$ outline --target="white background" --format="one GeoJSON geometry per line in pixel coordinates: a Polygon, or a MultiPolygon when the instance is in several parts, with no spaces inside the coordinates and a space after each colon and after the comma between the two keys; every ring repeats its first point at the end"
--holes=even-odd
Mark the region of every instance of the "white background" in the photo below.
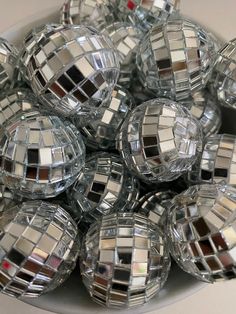
{"type": "MultiPolygon", "coordinates": [[[[235,308],[236,280],[228,282],[210,285],[194,295],[156,312],[158,314],[185,314],[189,313],[194,314],[235,314],[236,310],[235,308]]],[[[212,29],[224,39],[229,40],[236,37],[236,4],[235,0],[182,0],[181,8],[183,13],[191,17],[212,29]]],[[[58,5],[59,9],[64,0],[0,0],[0,33],[6,30],[11,26],[38,12],[58,5]]],[[[0,295],[0,314],[51,314],[48,312],[37,309],[8,297],[0,295]]]]}

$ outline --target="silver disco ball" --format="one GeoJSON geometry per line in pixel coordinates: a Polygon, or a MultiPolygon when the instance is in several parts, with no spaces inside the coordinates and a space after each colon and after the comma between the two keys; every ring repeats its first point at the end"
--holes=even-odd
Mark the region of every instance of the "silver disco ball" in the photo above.
{"type": "Polygon", "coordinates": [[[11,90],[5,92],[0,95],[0,123],[1,127],[5,127],[12,120],[18,115],[22,115],[28,111],[32,111],[39,108],[39,104],[36,97],[34,95],[30,90],[24,89],[9,89],[11,90]]]}
{"type": "Polygon", "coordinates": [[[167,223],[169,210],[171,203],[172,200],[176,194],[173,192],[169,190],[170,191],[164,191],[158,192],[154,191],[147,194],[142,197],[139,201],[134,211],[145,216],[154,223],[157,224],[162,231],[166,232],[167,223]]]}
{"type": "Polygon", "coordinates": [[[214,65],[211,81],[210,82],[212,86],[214,93],[216,93],[220,102],[224,105],[232,108],[236,108],[236,81],[235,77],[236,73],[236,58],[235,60],[236,38],[227,43],[222,49],[220,49],[217,55],[217,59],[214,65]]]}
{"type": "Polygon", "coordinates": [[[236,186],[236,136],[227,134],[221,134],[208,137],[205,142],[202,154],[199,159],[197,163],[193,167],[193,169],[188,173],[189,180],[193,183],[225,183],[232,186],[236,186]]]}
{"type": "Polygon", "coordinates": [[[18,50],[4,38],[0,38],[0,89],[5,89],[5,90],[13,84],[13,81],[16,74],[16,67],[18,55],[18,50]]]}
{"type": "Polygon", "coordinates": [[[2,180],[4,184],[14,192],[27,198],[36,199],[53,197],[67,189],[73,183],[84,164],[85,152],[85,148],[80,134],[72,124],[64,124],[57,116],[45,116],[41,115],[37,112],[29,112],[16,118],[4,128],[0,129],[1,156],[2,170],[2,180]]]}
{"type": "Polygon", "coordinates": [[[170,266],[170,262],[168,246],[165,235],[151,221],[144,216],[138,214],[128,213],[118,213],[105,216],[99,221],[93,224],[84,238],[81,253],[81,270],[83,281],[91,296],[94,301],[104,306],[118,308],[126,308],[141,305],[147,302],[157,294],[164,284],[167,278],[170,266]]]}
{"type": "Polygon", "coordinates": [[[216,98],[212,96],[210,92],[206,90],[202,90],[193,94],[192,98],[183,102],[183,104],[187,107],[190,112],[199,122],[202,127],[203,134],[205,138],[209,137],[211,135],[218,133],[220,129],[222,121],[222,118],[220,106],[216,98]]]}
{"type": "Polygon", "coordinates": [[[171,181],[179,177],[193,165],[197,159],[198,155],[202,148],[202,132],[200,126],[197,121],[189,114],[188,110],[173,101],[166,99],[155,99],[146,102],[134,109],[132,113],[123,125],[117,143],[118,148],[128,168],[136,173],[142,180],[154,182],[163,181],[171,181]]]}
{"type": "Polygon", "coordinates": [[[0,291],[5,294],[15,297],[37,297],[44,293],[54,289],[65,281],[75,267],[80,248],[80,241],[76,224],[65,210],[59,206],[40,201],[29,201],[17,206],[7,208],[0,219],[0,291]]]}
{"type": "Polygon", "coordinates": [[[203,281],[212,282],[226,280],[236,278],[235,266],[236,260],[236,218],[236,189],[229,186],[203,184],[205,185],[194,186],[189,189],[175,198],[170,217],[169,230],[172,255],[180,267],[185,271],[203,281]]]}
{"type": "Polygon", "coordinates": [[[112,11],[114,10],[113,5],[118,0],[88,0],[90,1],[84,0],[67,0],[63,5],[61,12],[61,24],[84,25],[93,26],[97,28],[100,28],[115,21],[115,16],[112,11]]]}
{"type": "Polygon", "coordinates": [[[143,86],[155,92],[157,96],[162,96],[177,100],[182,100],[191,97],[193,93],[202,89],[208,81],[216,56],[217,45],[213,36],[197,24],[185,19],[170,19],[164,24],[154,26],[142,41],[137,54],[137,64],[139,71],[139,78],[143,86]]]}
{"type": "MultiPolygon", "coordinates": [[[[110,95],[117,81],[119,74],[119,61],[113,45],[110,39],[106,36],[98,33],[94,28],[82,26],[46,25],[40,32],[40,41],[37,32],[32,32],[33,40],[29,35],[25,41],[27,46],[29,40],[30,49],[29,58],[24,62],[26,66],[26,75],[35,94],[41,97],[43,102],[49,107],[57,113],[67,116],[72,116],[78,112],[83,111],[83,107],[88,108],[92,106],[92,102],[95,104],[103,100],[110,95]]],[[[27,51],[27,47],[23,48],[27,51]]]]}
{"type": "Polygon", "coordinates": [[[97,153],[88,158],[87,159],[84,167],[73,186],[68,192],[68,198],[71,202],[73,208],[75,208],[74,213],[77,211],[78,220],[82,220],[91,223],[103,216],[118,211],[133,210],[137,202],[139,195],[139,186],[138,182],[127,170],[121,158],[113,154],[103,153],[97,153]]]}
{"type": "Polygon", "coordinates": [[[155,1],[133,0],[116,0],[119,7],[119,17],[122,19],[127,19],[140,27],[144,30],[148,30],[153,27],[154,24],[161,23],[165,22],[169,17],[172,13],[176,13],[178,11],[179,7],[180,0],[161,0],[155,1]]]}
{"type": "Polygon", "coordinates": [[[133,105],[133,99],[129,92],[128,92],[121,87],[120,86],[116,86],[112,93],[111,98],[103,103],[97,110],[96,116],[90,119],[87,118],[84,124],[84,126],[79,128],[85,142],[86,146],[92,149],[99,149],[106,150],[115,148],[116,139],[117,135],[120,130],[122,124],[130,112],[133,105]]]}
{"type": "Polygon", "coordinates": [[[109,25],[101,31],[101,33],[110,37],[114,45],[114,46],[118,53],[118,57],[120,64],[120,75],[118,83],[126,88],[130,86],[131,82],[133,79],[133,73],[136,68],[136,56],[140,42],[143,36],[142,32],[135,26],[125,23],[120,22],[116,22],[116,23],[109,25]]]}

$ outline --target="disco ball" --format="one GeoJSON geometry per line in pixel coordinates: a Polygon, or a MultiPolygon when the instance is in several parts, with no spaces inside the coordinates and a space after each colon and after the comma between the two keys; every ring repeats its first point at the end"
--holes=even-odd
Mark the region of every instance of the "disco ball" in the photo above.
{"type": "Polygon", "coordinates": [[[115,21],[115,16],[112,11],[113,11],[112,7],[116,0],[89,0],[91,1],[83,0],[67,0],[64,4],[61,11],[61,24],[68,24],[77,25],[81,24],[84,25],[93,26],[99,29],[100,28],[115,21]]]}
{"type": "Polygon", "coordinates": [[[32,88],[36,95],[40,96],[45,104],[57,113],[67,116],[72,116],[78,112],[83,111],[83,107],[90,108],[92,100],[94,104],[103,100],[110,95],[115,85],[119,75],[119,62],[111,40],[105,35],[99,34],[94,28],[82,26],[47,25],[40,32],[40,41],[38,35],[32,32],[32,40],[28,34],[28,39],[24,41],[35,48],[29,48],[29,60],[25,61],[27,77],[29,78],[32,88]]]}
{"type": "Polygon", "coordinates": [[[119,84],[127,88],[130,85],[133,78],[132,76],[133,72],[136,68],[136,62],[135,62],[139,44],[143,36],[142,32],[135,26],[125,23],[117,22],[108,26],[102,30],[102,34],[104,34],[111,38],[112,42],[113,42],[114,46],[118,53],[120,64],[120,71],[119,84]]]}
{"type": "Polygon", "coordinates": [[[154,191],[147,194],[142,197],[139,201],[134,211],[145,216],[154,223],[157,224],[162,231],[166,232],[167,222],[169,209],[171,205],[171,201],[174,197],[176,194],[173,192],[169,190],[170,191],[164,191],[158,192],[154,191]]]}
{"type": "Polygon", "coordinates": [[[73,208],[77,210],[78,219],[91,223],[103,216],[118,211],[133,210],[137,202],[139,195],[139,187],[138,182],[127,170],[121,159],[117,156],[113,154],[103,153],[97,153],[87,159],[84,167],[73,186],[68,192],[68,197],[71,202],[73,208]]]}
{"type": "Polygon", "coordinates": [[[147,302],[159,292],[167,278],[170,266],[170,262],[168,246],[165,235],[152,222],[142,215],[130,213],[118,213],[105,216],[97,223],[93,224],[84,238],[81,251],[81,270],[83,281],[90,295],[95,302],[108,307],[123,308],[131,307],[141,305],[147,302]]]}
{"type": "Polygon", "coordinates": [[[125,90],[121,87],[117,85],[113,91],[110,99],[104,102],[98,110],[97,115],[91,119],[87,119],[87,123],[81,128],[79,128],[85,142],[86,146],[92,149],[99,149],[106,150],[115,148],[116,137],[119,131],[124,120],[129,114],[133,104],[133,100],[131,95],[125,90]]]}
{"type": "Polygon", "coordinates": [[[188,175],[191,182],[196,183],[225,183],[236,187],[236,135],[221,134],[208,137],[205,142],[202,154],[199,159],[197,163],[193,167],[193,168],[188,175]]]}
{"type": "Polygon", "coordinates": [[[0,220],[1,220],[4,213],[8,207],[12,207],[19,203],[22,199],[17,196],[10,190],[7,187],[0,183],[0,220]]]}
{"type": "Polygon", "coordinates": [[[18,55],[18,50],[4,38],[0,38],[0,89],[6,89],[12,85],[13,83],[14,77],[16,74],[16,66],[18,55]]]}
{"type": "Polygon", "coordinates": [[[0,99],[0,123],[1,127],[5,127],[12,120],[18,115],[22,115],[26,112],[34,110],[39,108],[39,104],[36,97],[34,95],[30,90],[24,89],[9,89],[11,90],[5,92],[1,94],[0,99]]]}
{"type": "Polygon", "coordinates": [[[44,293],[54,289],[65,281],[75,267],[80,247],[77,226],[67,212],[59,206],[40,201],[29,201],[17,206],[6,209],[0,219],[0,291],[5,294],[16,297],[37,297],[44,293]]]}
{"type": "Polygon", "coordinates": [[[217,59],[214,65],[212,76],[210,82],[214,90],[214,93],[216,93],[220,102],[224,105],[232,108],[236,108],[236,89],[235,85],[236,63],[236,58],[235,60],[236,52],[236,39],[234,39],[228,43],[221,49],[219,51],[217,55],[217,59]]]}
{"type": "Polygon", "coordinates": [[[162,25],[157,25],[152,28],[142,41],[137,54],[137,64],[139,71],[139,78],[143,86],[155,92],[157,96],[162,96],[173,99],[178,100],[189,98],[193,93],[202,89],[206,84],[211,73],[212,67],[216,57],[216,47],[215,38],[209,33],[196,23],[183,19],[174,19],[168,21],[162,25]]]}
{"type": "Polygon", "coordinates": [[[169,228],[170,240],[172,254],[179,266],[185,271],[199,279],[208,282],[231,279],[236,277],[235,269],[236,257],[236,231],[235,227],[236,223],[235,217],[236,199],[236,189],[229,186],[203,184],[205,185],[194,186],[176,197],[171,212],[169,228]]]}
{"type": "Polygon", "coordinates": [[[74,126],[69,124],[64,124],[57,116],[45,116],[41,115],[37,112],[30,112],[20,116],[4,128],[0,129],[1,160],[2,166],[2,180],[4,184],[14,192],[27,198],[35,199],[52,197],[62,192],[66,189],[74,182],[84,163],[85,148],[81,136],[74,126]]]}
{"type": "Polygon", "coordinates": [[[172,181],[180,176],[192,166],[197,159],[199,153],[202,147],[202,132],[200,126],[197,121],[189,114],[188,110],[173,101],[166,99],[155,99],[144,103],[134,109],[130,116],[123,125],[117,142],[117,146],[128,168],[134,171],[142,180],[154,182],[163,181],[172,181]]]}
{"type": "Polygon", "coordinates": [[[161,23],[165,22],[172,13],[176,13],[178,11],[179,7],[180,0],[162,0],[154,1],[132,0],[117,0],[119,8],[119,14],[120,18],[127,19],[140,27],[146,31],[153,27],[154,24],[161,23]]]}
{"type": "Polygon", "coordinates": [[[203,90],[193,94],[192,98],[183,102],[183,104],[187,107],[190,112],[199,122],[202,127],[203,134],[205,138],[209,137],[211,135],[218,133],[220,129],[222,120],[221,110],[217,99],[211,95],[209,91],[203,90]]]}

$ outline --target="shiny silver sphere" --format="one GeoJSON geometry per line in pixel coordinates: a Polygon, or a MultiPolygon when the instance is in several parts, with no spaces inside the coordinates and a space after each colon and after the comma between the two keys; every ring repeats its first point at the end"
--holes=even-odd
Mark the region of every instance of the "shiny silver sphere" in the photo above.
{"type": "Polygon", "coordinates": [[[169,226],[170,242],[172,255],[180,267],[185,271],[203,281],[212,282],[226,280],[236,278],[235,268],[236,258],[236,210],[236,189],[226,185],[211,185],[205,184],[191,187],[186,191],[175,197],[171,211],[169,226]]]}
{"type": "Polygon", "coordinates": [[[137,64],[139,71],[139,79],[144,86],[156,93],[156,96],[162,96],[179,101],[191,97],[193,93],[204,88],[209,79],[216,56],[216,47],[215,38],[209,33],[197,24],[187,20],[178,18],[180,19],[171,19],[163,24],[154,26],[141,42],[137,56],[137,64]]]}
{"type": "Polygon", "coordinates": [[[74,126],[70,124],[64,124],[57,116],[44,116],[36,112],[27,112],[23,115],[20,115],[5,127],[0,130],[2,178],[3,183],[9,188],[16,193],[27,198],[34,199],[39,199],[53,197],[67,189],[75,180],[84,164],[85,152],[85,148],[80,134],[74,126]]]}
{"type": "Polygon", "coordinates": [[[74,268],[79,252],[80,244],[77,227],[69,214],[58,205],[54,205],[40,201],[29,201],[17,206],[8,208],[3,214],[0,220],[0,291],[5,294],[16,297],[37,297],[44,293],[54,289],[66,280],[74,268]]]}
{"type": "Polygon", "coordinates": [[[105,216],[98,222],[91,226],[83,241],[81,253],[81,270],[83,281],[91,296],[94,301],[104,306],[118,308],[127,308],[142,305],[159,293],[167,278],[170,266],[170,262],[168,246],[165,235],[148,219],[144,216],[138,214],[128,213],[118,213],[105,216]]]}
{"type": "Polygon", "coordinates": [[[202,148],[202,134],[200,126],[197,121],[189,113],[187,109],[173,101],[165,99],[153,99],[142,104],[134,109],[132,113],[125,122],[122,127],[117,143],[118,148],[128,168],[136,173],[136,175],[145,181],[157,182],[162,181],[171,181],[179,177],[191,167],[195,163],[202,148]]]}
{"type": "Polygon", "coordinates": [[[101,216],[116,212],[128,210],[132,211],[137,203],[139,195],[139,186],[138,182],[127,170],[121,158],[113,154],[103,153],[97,153],[87,158],[85,165],[77,179],[72,187],[68,192],[68,198],[72,204],[72,208],[75,208],[74,212],[77,210],[78,219],[91,223],[99,219],[101,216]]]}
{"type": "Polygon", "coordinates": [[[110,95],[117,81],[119,74],[119,62],[111,40],[106,36],[98,33],[94,28],[82,26],[67,26],[53,25],[46,25],[39,33],[34,31],[29,35],[25,41],[25,51],[29,46],[29,51],[28,58],[23,62],[26,67],[26,76],[30,81],[31,86],[36,95],[40,96],[45,103],[53,110],[57,113],[67,116],[71,116],[83,110],[83,107],[88,108],[92,107],[92,102],[96,103],[101,101],[110,95]],[[35,38],[33,42],[31,37],[35,38]]]}

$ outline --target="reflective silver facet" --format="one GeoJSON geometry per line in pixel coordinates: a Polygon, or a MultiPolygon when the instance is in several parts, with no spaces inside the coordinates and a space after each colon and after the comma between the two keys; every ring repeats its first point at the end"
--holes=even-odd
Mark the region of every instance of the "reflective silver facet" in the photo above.
{"type": "Polygon", "coordinates": [[[25,47],[26,55],[23,54],[23,64],[26,68],[26,76],[30,81],[31,86],[34,92],[39,96],[57,113],[69,116],[82,111],[83,107],[91,107],[91,100],[99,102],[110,95],[119,75],[119,63],[118,58],[111,41],[107,36],[100,34],[92,27],[78,26],[47,25],[43,28],[31,32],[25,40],[25,47]]]}
{"type": "Polygon", "coordinates": [[[171,206],[171,201],[174,197],[176,195],[174,192],[170,191],[164,191],[160,192],[151,192],[143,196],[139,201],[134,211],[145,216],[160,227],[163,232],[166,232],[168,215],[170,206],[171,206]]]}
{"type": "Polygon", "coordinates": [[[165,22],[169,17],[172,13],[176,13],[178,11],[179,7],[180,0],[117,0],[119,8],[119,17],[122,19],[127,19],[140,27],[144,30],[149,30],[154,24],[161,23],[165,22]]]}
{"type": "Polygon", "coordinates": [[[162,25],[158,25],[153,27],[143,40],[139,48],[137,56],[137,62],[141,83],[146,87],[154,91],[157,96],[163,96],[177,100],[189,98],[193,93],[202,89],[206,84],[209,78],[216,56],[216,47],[215,38],[209,33],[197,24],[185,19],[174,19],[168,21],[162,25]]]}
{"type": "Polygon", "coordinates": [[[211,135],[216,134],[220,130],[222,119],[220,106],[216,98],[211,95],[209,91],[203,90],[193,94],[192,98],[181,103],[187,107],[190,112],[201,124],[204,137],[207,137],[211,135]]]}
{"type": "Polygon", "coordinates": [[[85,166],[78,177],[71,190],[68,190],[68,197],[71,202],[73,207],[77,208],[78,217],[89,223],[93,222],[102,216],[113,212],[129,210],[133,210],[137,202],[139,195],[139,186],[138,182],[127,170],[121,158],[113,154],[103,153],[98,153],[93,155],[86,160],[85,166]]]}
{"type": "Polygon", "coordinates": [[[7,89],[13,82],[13,80],[16,74],[16,66],[18,55],[18,50],[4,38],[0,38],[0,89],[7,89]]]}
{"type": "Polygon", "coordinates": [[[138,214],[128,213],[117,213],[104,216],[102,220],[93,224],[84,238],[81,253],[81,271],[84,283],[94,301],[104,306],[120,308],[138,306],[147,302],[158,293],[164,284],[168,275],[170,264],[169,252],[166,238],[162,232],[148,219],[144,216],[138,214]]]}
{"type": "Polygon", "coordinates": [[[37,297],[42,294],[54,289],[66,280],[74,268],[80,249],[77,226],[67,212],[59,206],[39,201],[30,201],[14,207],[9,208],[5,211],[0,219],[0,291],[10,296],[21,297],[37,297]]]}
{"type": "Polygon", "coordinates": [[[116,86],[112,93],[111,98],[103,103],[97,110],[96,116],[89,119],[87,118],[85,122],[84,121],[84,126],[79,128],[84,139],[86,146],[92,149],[104,149],[102,150],[114,149],[117,135],[119,131],[124,120],[129,114],[133,104],[133,99],[129,92],[128,92],[121,87],[120,86],[116,86]]]}
{"type": "Polygon", "coordinates": [[[236,58],[235,60],[236,52],[236,38],[227,43],[222,49],[220,49],[217,55],[217,59],[214,65],[212,77],[210,81],[214,94],[217,94],[219,100],[223,105],[231,107],[236,109],[236,81],[235,77],[236,71],[236,58]]]}
{"type": "Polygon", "coordinates": [[[183,193],[177,196],[174,200],[170,218],[169,230],[172,255],[183,270],[199,279],[207,282],[211,282],[236,278],[235,263],[236,265],[236,254],[235,256],[236,247],[236,189],[229,186],[204,184],[206,185],[194,186],[183,193]]]}
{"type": "Polygon", "coordinates": [[[85,152],[85,148],[80,134],[74,126],[68,123],[64,124],[57,116],[45,116],[41,115],[37,112],[28,112],[18,116],[5,127],[0,130],[2,178],[4,184],[16,193],[25,197],[35,199],[53,197],[67,189],[73,183],[84,164],[85,152]]]}
{"type": "Polygon", "coordinates": [[[139,44],[143,36],[142,32],[135,26],[131,25],[127,23],[116,22],[116,23],[109,25],[100,32],[106,35],[111,38],[112,42],[113,42],[114,46],[118,53],[120,65],[120,71],[119,84],[127,88],[129,87],[133,78],[132,76],[134,71],[136,68],[136,62],[135,62],[139,44]]]}
{"type": "Polygon", "coordinates": [[[227,134],[221,134],[208,137],[205,143],[202,154],[199,159],[197,163],[193,167],[193,169],[189,172],[188,176],[191,182],[198,183],[225,183],[236,187],[236,136],[227,134]]]}
{"type": "Polygon", "coordinates": [[[143,180],[156,182],[161,181],[170,181],[177,178],[190,168],[197,159],[198,155],[202,148],[202,134],[200,126],[197,121],[189,113],[187,109],[170,100],[164,99],[155,99],[146,102],[135,108],[130,116],[123,125],[117,142],[118,148],[128,168],[132,170],[143,180]]]}

